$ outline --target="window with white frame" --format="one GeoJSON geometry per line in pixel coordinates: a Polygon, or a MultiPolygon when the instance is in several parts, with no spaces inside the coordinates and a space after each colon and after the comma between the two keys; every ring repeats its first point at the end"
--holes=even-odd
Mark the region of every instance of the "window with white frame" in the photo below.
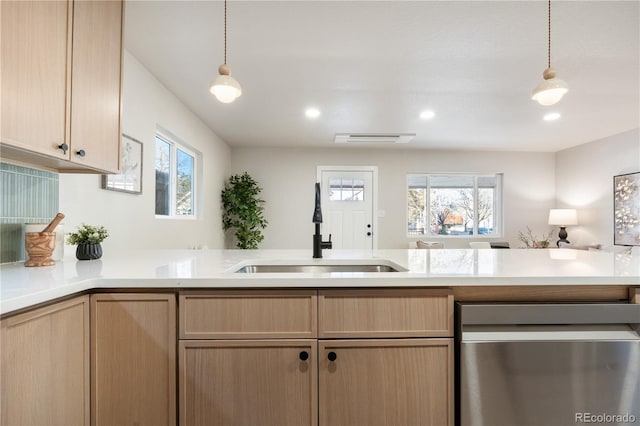
{"type": "Polygon", "coordinates": [[[173,138],[158,132],[155,139],[155,177],[156,183],[155,187],[156,193],[155,212],[156,216],[165,217],[196,217],[196,167],[199,154],[179,143],[173,138]]]}
{"type": "Polygon", "coordinates": [[[465,174],[412,174],[407,176],[407,231],[409,236],[458,236],[462,237],[479,236],[501,236],[502,189],[502,174],[483,175],[465,174]]]}

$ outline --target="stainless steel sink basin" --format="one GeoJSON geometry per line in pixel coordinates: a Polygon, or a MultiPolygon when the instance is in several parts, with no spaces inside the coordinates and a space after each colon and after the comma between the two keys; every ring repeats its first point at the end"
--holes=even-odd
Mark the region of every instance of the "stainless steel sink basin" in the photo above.
{"type": "Polygon", "coordinates": [[[267,265],[263,264],[260,265],[257,264],[253,265],[245,265],[234,272],[239,273],[320,273],[343,272],[399,272],[399,270],[391,266],[382,264],[322,264],[300,265],[277,265],[271,264],[267,265]]]}

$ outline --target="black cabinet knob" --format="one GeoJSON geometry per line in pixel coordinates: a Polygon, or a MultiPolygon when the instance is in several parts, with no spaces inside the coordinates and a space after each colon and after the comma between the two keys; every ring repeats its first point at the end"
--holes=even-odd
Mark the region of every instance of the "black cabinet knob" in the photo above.
{"type": "Polygon", "coordinates": [[[76,154],[81,157],[83,157],[87,154],[86,153],[85,151],[81,149],[82,150],[77,151],[76,154]]]}
{"type": "Polygon", "coordinates": [[[299,354],[299,358],[301,361],[305,361],[308,360],[309,356],[308,352],[304,351],[301,351],[299,354]]]}
{"type": "Polygon", "coordinates": [[[62,150],[65,154],[69,148],[67,144],[65,143],[58,145],[58,148],[62,150]]]}
{"type": "Polygon", "coordinates": [[[327,357],[329,361],[333,362],[334,361],[337,359],[337,354],[334,352],[329,352],[327,357]]]}

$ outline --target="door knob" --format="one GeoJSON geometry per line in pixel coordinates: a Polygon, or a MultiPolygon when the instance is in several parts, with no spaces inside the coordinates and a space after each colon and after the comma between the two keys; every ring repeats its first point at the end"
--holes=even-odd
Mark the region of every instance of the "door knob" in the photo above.
{"type": "Polygon", "coordinates": [[[367,224],[367,228],[371,228],[371,224],[367,224]]]}
{"type": "Polygon", "coordinates": [[[77,151],[76,154],[81,157],[83,157],[87,154],[86,153],[85,151],[81,149],[82,150],[77,151]]]}
{"type": "Polygon", "coordinates": [[[65,143],[61,143],[63,144],[58,145],[58,148],[62,150],[64,152],[62,153],[66,153],[69,148],[67,144],[65,143]]]}
{"type": "Polygon", "coordinates": [[[373,234],[371,232],[367,232],[367,236],[371,236],[373,234]]]}

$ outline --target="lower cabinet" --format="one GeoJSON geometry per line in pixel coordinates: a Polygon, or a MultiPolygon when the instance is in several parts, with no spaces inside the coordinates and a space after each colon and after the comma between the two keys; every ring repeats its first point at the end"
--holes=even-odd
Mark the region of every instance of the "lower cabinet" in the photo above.
{"type": "Polygon", "coordinates": [[[319,342],[319,426],[367,425],[372,426],[400,425],[409,426],[442,426],[453,425],[453,339],[382,339],[378,340],[328,340],[319,342]]]}
{"type": "Polygon", "coordinates": [[[176,418],[176,294],[123,294],[95,294],[91,296],[91,425],[175,425],[176,418]]]}
{"type": "Polygon", "coordinates": [[[442,289],[350,289],[316,290],[247,290],[185,291],[180,294],[179,387],[179,425],[256,426],[454,426],[453,297],[450,290],[442,289]]]}
{"type": "Polygon", "coordinates": [[[89,296],[81,296],[0,320],[0,425],[89,425],[89,296]]]}
{"type": "Polygon", "coordinates": [[[317,424],[317,344],[315,340],[275,340],[180,341],[179,347],[180,382],[180,425],[251,426],[300,426],[317,424]]]}

